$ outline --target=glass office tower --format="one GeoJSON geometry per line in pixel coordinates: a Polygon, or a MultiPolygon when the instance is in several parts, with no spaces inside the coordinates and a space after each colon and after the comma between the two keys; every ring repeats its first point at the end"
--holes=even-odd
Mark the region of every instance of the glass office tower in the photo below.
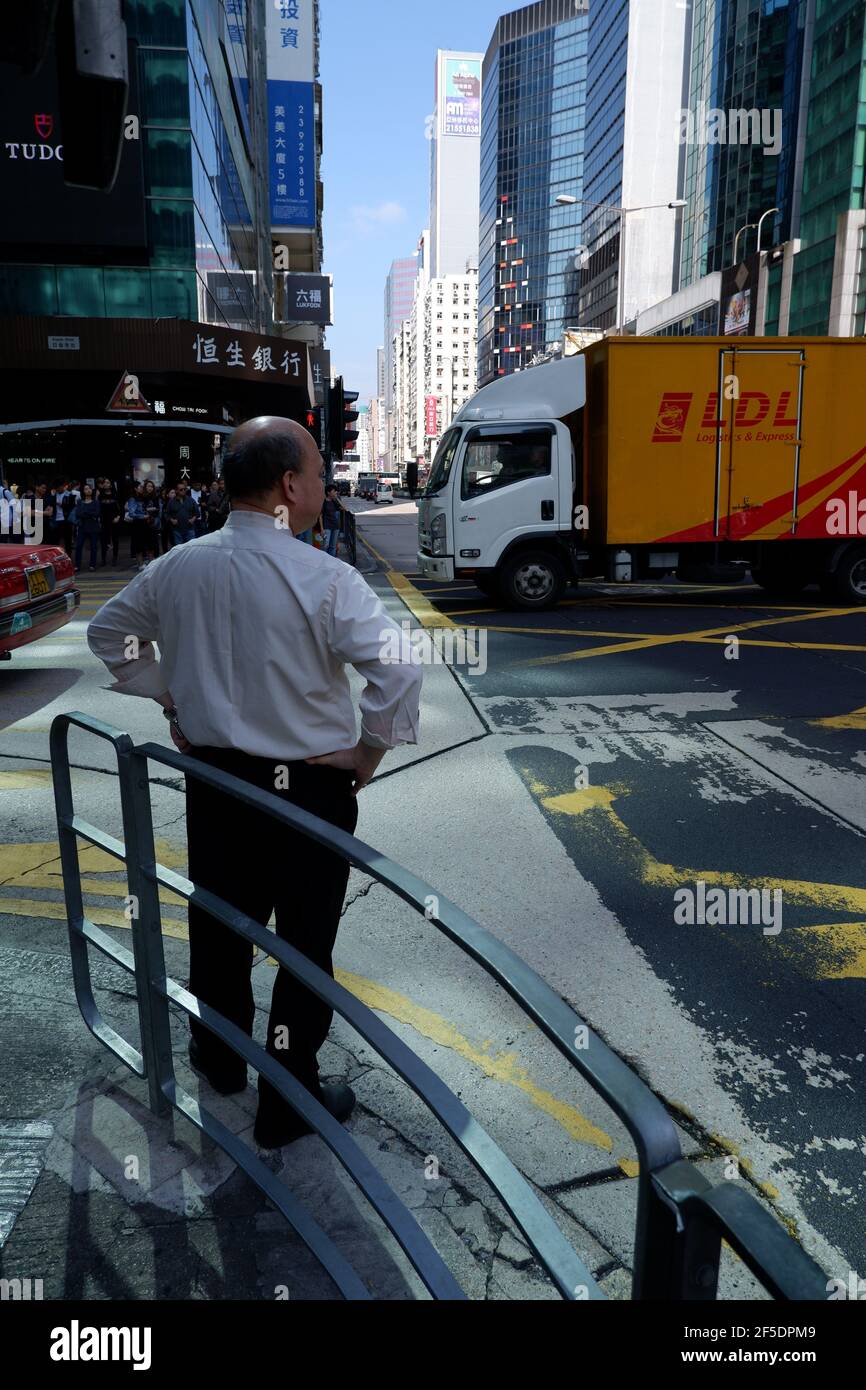
{"type": "MultiPolygon", "coordinates": [[[[823,334],[828,332],[838,216],[850,209],[864,209],[864,165],[866,145],[866,8],[862,0],[817,0],[811,69],[810,94],[805,141],[799,237],[802,245],[794,261],[789,328],[791,334],[823,334]]],[[[854,331],[864,334],[864,277],[861,270],[854,331]]],[[[860,266],[866,252],[860,231],[860,266]]]]}
{"type": "Polygon", "coordinates": [[[565,327],[576,324],[578,277],[573,265],[581,239],[581,207],[554,205],[560,192],[581,198],[588,13],[576,11],[574,0],[542,0],[499,18],[484,60],[482,84],[481,168],[479,266],[478,386],[528,365],[535,354],[559,343],[565,327]]]}
{"type": "Polygon", "coordinates": [[[618,214],[608,210],[623,206],[624,141],[629,27],[629,0],[607,0],[593,13],[593,29],[587,65],[586,159],[584,169],[583,190],[585,198],[584,239],[587,249],[580,299],[580,323],[610,329],[617,321],[621,227],[618,214]]]}
{"type": "MultiPolygon", "coordinates": [[[[692,123],[685,145],[684,210],[679,283],[680,289],[732,263],[736,234],[772,208],[780,209],[765,221],[761,238],[765,249],[796,236],[798,161],[801,156],[800,117],[806,29],[810,0],[694,0],[688,61],[688,106],[692,123]],[[729,119],[731,111],[765,113],[765,141],[744,140],[738,125],[735,141],[729,119]],[[722,112],[721,122],[711,115],[722,112]]],[[[754,230],[745,230],[738,241],[738,259],[757,249],[754,230]]],[[[747,131],[753,136],[752,120],[747,131]]]]}
{"type": "Polygon", "coordinates": [[[140,118],[139,148],[124,151],[131,199],[141,200],[140,233],[128,236],[122,245],[114,235],[118,218],[107,210],[100,229],[89,226],[53,239],[50,224],[39,241],[18,239],[12,226],[0,250],[0,315],[52,315],[149,319],[177,317],[263,332],[272,330],[272,288],[269,241],[255,181],[265,140],[264,102],[255,101],[255,83],[265,81],[259,0],[128,0],[124,8],[130,53],[130,109],[140,118]]]}

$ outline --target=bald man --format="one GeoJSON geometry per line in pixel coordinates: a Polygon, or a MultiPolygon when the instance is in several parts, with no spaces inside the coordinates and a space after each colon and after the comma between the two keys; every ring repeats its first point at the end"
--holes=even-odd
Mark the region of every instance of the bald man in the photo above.
{"type": "MultiPolygon", "coordinates": [[[[297,539],[321,514],[325,472],[313,437],[296,422],[262,416],[244,424],[231,435],[222,471],[232,510],[222,529],[168,551],[107,602],[88,626],[88,643],[115,678],[112,691],[156,700],[163,708],[175,746],[191,757],[269,791],[351,833],[356,829],[359,791],[369,783],[386,751],[402,743],[417,743],[421,673],[417,655],[364,579],[350,565],[297,539]],[[348,663],[364,676],[360,738],[345,669],[348,663]]],[[[186,776],[189,878],[265,926],[274,912],[277,933],[329,974],[349,871],[348,863],[305,837],[186,776]]],[[[341,1121],[350,1114],[355,1098],[349,1086],[321,1084],[316,1058],[333,1020],[331,1010],[280,968],[275,979],[266,1049],[341,1121]]],[[[253,946],[193,904],[189,904],[190,992],[251,1036],[255,1011],[251,981],[253,946]]],[[[240,1092],[248,1084],[246,1063],[197,1019],[191,1018],[190,1061],[220,1094],[240,1092]]],[[[254,1138],[264,1148],[275,1148],[311,1131],[261,1076],[254,1138]]]]}

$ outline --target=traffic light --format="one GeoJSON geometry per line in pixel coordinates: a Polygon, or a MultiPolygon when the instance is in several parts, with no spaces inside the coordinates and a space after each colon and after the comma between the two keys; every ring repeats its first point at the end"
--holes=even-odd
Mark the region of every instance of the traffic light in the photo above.
{"type": "Polygon", "coordinates": [[[343,456],[342,433],[342,425],[344,410],[343,385],[342,378],[337,377],[328,389],[326,398],[327,410],[327,429],[328,445],[332,460],[341,461],[343,456]]]}
{"type": "Polygon", "coordinates": [[[346,453],[352,453],[359,434],[354,425],[358,418],[358,412],[352,408],[358,398],[359,392],[345,391],[342,377],[337,377],[328,392],[328,442],[333,461],[341,461],[346,453]]]}
{"type": "Polygon", "coordinates": [[[311,434],[315,440],[317,445],[321,450],[323,445],[322,426],[322,413],[323,407],[319,406],[314,406],[307,409],[304,415],[303,422],[304,426],[311,434]]]}
{"type": "Polygon", "coordinates": [[[359,417],[359,412],[352,408],[360,393],[356,391],[346,391],[344,388],[343,395],[344,407],[343,416],[342,447],[344,453],[356,453],[355,446],[358,439],[359,431],[354,427],[359,417]]]}

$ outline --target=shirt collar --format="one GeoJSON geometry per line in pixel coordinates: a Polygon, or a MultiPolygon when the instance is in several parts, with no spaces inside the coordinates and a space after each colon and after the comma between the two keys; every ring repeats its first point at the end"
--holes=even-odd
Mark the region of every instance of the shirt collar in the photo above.
{"type": "Polygon", "coordinates": [[[247,511],[231,511],[222,529],[240,534],[245,533],[251,536],[251,532],[256,532],[256,540],[261,543],[266,535],[273,538],[274,545],[281,547],[289,540],[296,540],[295,535],[289,527],[276,525],[276,517],[261,512],[247,511]]]}

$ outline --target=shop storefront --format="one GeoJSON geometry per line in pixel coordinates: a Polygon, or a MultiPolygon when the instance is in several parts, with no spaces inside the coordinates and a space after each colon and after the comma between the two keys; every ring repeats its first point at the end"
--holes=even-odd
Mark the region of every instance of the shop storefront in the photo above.
{"type": "Polygon", "coordinates": [[[302,421],[315,401],[308,345],[304,343],[184,320],[92,319],[20,317],[0,319],[0,465],[5,483],[28,487],[40,482],[108,476],[118,482],[150,478],[170,485],[187,476],[194,483],[218,474],[223,441],[236,425],[259,414],[279,415],[302,421]]]}

